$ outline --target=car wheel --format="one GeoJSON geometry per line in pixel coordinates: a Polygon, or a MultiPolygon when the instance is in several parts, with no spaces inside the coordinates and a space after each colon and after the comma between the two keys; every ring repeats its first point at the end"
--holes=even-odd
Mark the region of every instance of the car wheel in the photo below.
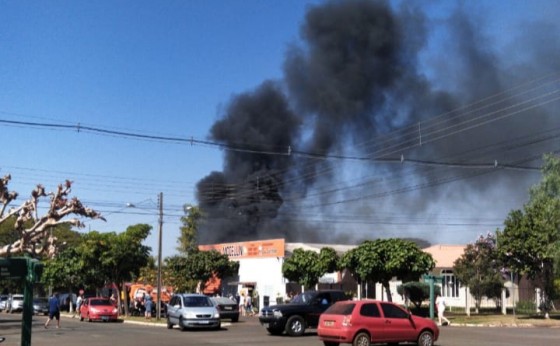
{"type": "Polygon", "coordinates": [[[370,344],[370,335],[364,332],[360,332],[362,333],[358,333],[354,338],[352,345],[355,346],[369,346],[370,344]]]}
{"type": "Polygon", "coordinates": [[[324,346],[339,346],[339,343],[335,342],[328,341],[324,341],[324,346]]]}
{"type": "Polygon", "coordinates": [[[234,323],[238,322],[239,321],[239,317],[238,316],[233,318],[230,320],[234,323]]]}
{"type": "Polygon", "coordinates": [[[433,338],[433,334],[429,331],[423,331],[419,336],[417,342],[418,345],[421,346],[432,346],[434,341],[433,338]]]}
{"type": "Polygon", "coordinates": [[[305,323],[302,317],[298,316],[293,316],[288,319],[286,326],[286,331],[288,335],[293,336],[300,336],[304,334],[305,330],[305,323]]]}
{"type": "Polygon", "coordinates": [[[81,322],[84,321],[84,317],[80,315],[80,320],[81,322]]]}
{"type": "Polygon", "coordinates": [[[88,322],[92,322],[93,321],[91,317],[90,317],[88,313],[87,319],[88,317],[88,322]]]}
{"type": "Polygon", "coordinates": [[[179,326],[182,331],[186,331],[187,329],[187,328],[183,323],[183,319],[181,316],[179,319],[179,326]]]}
{"type": "Polygon", "coordinates": [[[267,328],[267,331],[272,335],[280,335],[284,332],[283,331],[282,329],[274,328],[267,328]]]}
{"type": "Polygon", "coordinates": [[[170,321],[169,317],[167,317],[167,329],[172,329],[173,327],[173,325],[170,321]]]}

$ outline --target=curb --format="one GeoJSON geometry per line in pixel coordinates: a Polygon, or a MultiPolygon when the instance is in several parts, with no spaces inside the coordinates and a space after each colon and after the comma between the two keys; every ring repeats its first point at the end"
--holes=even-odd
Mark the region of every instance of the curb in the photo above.
{"type": "MultiPolygon", "coordinates": [[[[167,327],[166,323],[151,322],[145,321],[135,321],[119,318],[117,321],[121,323],[125,323],[130,324],[147,326],[160,327],[167,327]]],[[[61,313],[61,317],[72,319],[72,314],[65,313],[61,313]]],[[[231,326],[231,322],[222,322],[220,326],[225,327],[231,326]]]]}

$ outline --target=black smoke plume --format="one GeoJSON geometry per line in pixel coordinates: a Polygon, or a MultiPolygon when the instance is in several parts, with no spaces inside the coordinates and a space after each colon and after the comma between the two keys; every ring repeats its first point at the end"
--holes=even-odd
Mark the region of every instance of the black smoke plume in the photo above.
{"type": "MultiPolygon", "coordinates": [[[[199,243],[228,242],[283,237],[290,241],[350,243],[366,238],[403,235],[403,228],[410,229],[416,216],[427,215],[439,220],[448,209],[474,215],[477,207],[496,206],[496,199],[521,200],[527,189],[503,190],[509,186],[525,187],[536,178],[501,170],[499,175],[486,169],[406,165],[407,160],[469,164],[498,160],[502,163],[524,165],[535,162],[551,147],[542,127],[559,128],[560,122],[551,112],[551,104],[534,100],[556,84],[541,84],[543,89],[524,88],[519,94],[510,86],[559,69],[559,52],[529,39],[530,30],[524,32],[525,54],[535,54],[516,66],[503,62],[509,54],[496,50],[490,39],[477,29],[479,23],[459,5],[447,21],[433,21],[419,7],[407,4],[395,9],[385,2],[364,0],[325,1],[309,8],[301,28],[301,42],[292,44],[286,54],[283,80],[265,82],[254,90],[233,97],[221,118],[211,129],[210,138],[226,146],[223,172],[212,172],[197,184],[197,200],[206,217],[199,231],[199,243]],[[434,34],[444,32],[448,37],[436,50],[432,47],[434,34]]],[[[417,233],[413,230],[406,235],[437,242],[437,232],[417,233]]],[[[495,211],[501,217],[509,205],[495,211]]]]}

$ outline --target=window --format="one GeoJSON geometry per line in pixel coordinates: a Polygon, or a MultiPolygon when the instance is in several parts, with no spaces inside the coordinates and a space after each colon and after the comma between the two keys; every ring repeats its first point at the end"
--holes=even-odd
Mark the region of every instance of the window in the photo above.
{"type": "Polygon", "coordinates": [[[326,313],[330,314],[343,315],[351,315],[355,305],[354,303],[349,303],[347,304],[335,304],[331,306],[331,307],[327,309],[326,313]]]}
{"type": "Polygon", "coordinates": [[[360,310],[360,315],[370,317],[380,317],[381,315],[378,307],[376,303],[373,303],[369,304],[363,304],[360,310]]]}
{"type": "Polygon", "coordinates": [[[329,299],[330,298],[328,294],[327,293],[323,293],[318,295],[315,300],[315,303],[322,305],[328,305],[330,304],[329,299]]]}
{"type": "Polygon", "coordinates": [[[453,274],[453,270],[442,270],[441,275],[443,276],[442,281],[442,296],[447,297],[459,297],[459,287],[460,285],[457,279],[453,274]]]}
{"type": "Polygon", "coordinates": [[[404,319],[409,317],[409,316],[407,312],[392,304],[385,303],[381,303],[382,308],[384,316],[387,318],[400,318],[404,319]]]}

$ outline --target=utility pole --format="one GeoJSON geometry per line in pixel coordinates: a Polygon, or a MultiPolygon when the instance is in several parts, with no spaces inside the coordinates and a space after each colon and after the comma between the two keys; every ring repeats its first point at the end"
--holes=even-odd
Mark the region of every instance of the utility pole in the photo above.
{"type": "Polygon", "coordinates": [[[159,223],[158,246],[158,257],[157,280],[157,292],[156,319],[159,321],[161,317],[161,300],[162,280],[161,276],[162,272],[162,238],[163,216],[163,194],[161,191],[158,197],[159,217],[159,223]]]}

